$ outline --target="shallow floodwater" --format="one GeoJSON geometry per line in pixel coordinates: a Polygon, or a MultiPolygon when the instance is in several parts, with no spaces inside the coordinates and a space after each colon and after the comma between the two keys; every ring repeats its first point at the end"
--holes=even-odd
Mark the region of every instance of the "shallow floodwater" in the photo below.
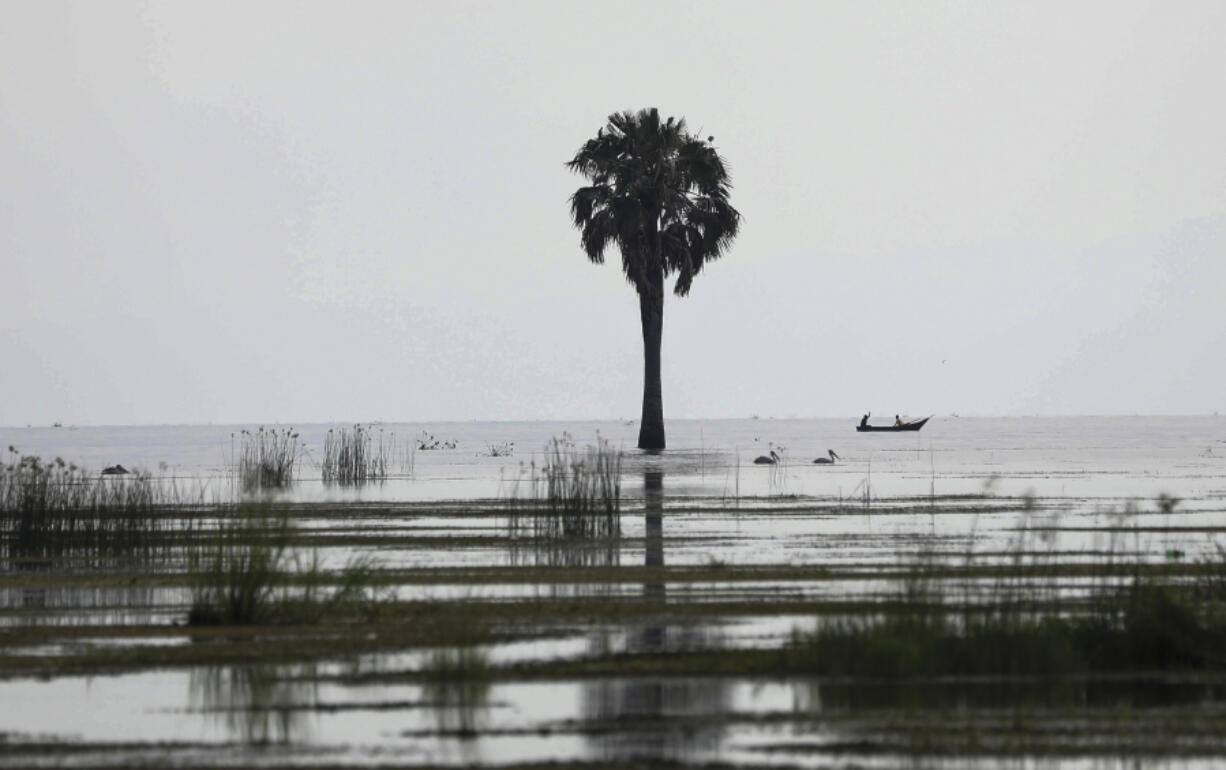
{"type": "MultiPolygon", "coordinates": [[[[670,502],[688,496],[745,497],[794,495],[857,499],[867,484],[878,498],[980,494],[987,488],[997,494],[1112,501],[1133,498],[1151,499],[1164,492],[1188,499],[1226,499],[1226,416],[1186,417],[966,418],[937,416],[915,433],[856,433],[856,419],[675,420],[668,423],[669,450],[659,456],[635,452],[638,424],[623,422],[380,423],[372,427],[389,444],[407,445],[424,432],[441,441],[454,441],[457,448],[412,452],[411,465],[383,484],[354,487],[327,486],[320,480],[319,463],[326,431],[346,425],[295,425],[306,448],[292,498],[298,500],[469,500],[507,495],[523,464],[539,461],[547,440],[567,432],[580,447],[600,436],[631,452],[624,463],[630,488],[642,469],[658,469],[668,475],[670,502]],[[752,460],[781,447],[787,473],[772,475],[752,460]],[[490,457],[490,448],[514,443],[512,456],[490,457]],[[841,459],[833,465],[813,465],[832,448],[841,459]]],[[[16,446],[22,453],[63,458],[95,469],[118,464],[179,476],[220,485],[241,444],[241,430],[260,426],[157,426],[0,428],[0,444],[16,446]]]]}
{"type": "MultiPolygon", "coordinates": [[[[994,757],[983,747],[1007,747],[1019,732],[1052,729],[1068,734],[1038,764],[1051,767],[1114,766],[1115,760],[1077,758],[1088,748],[1107,739],[1125,755],[1134,747],[1149,754],[1155,742],[1128,735],[1183,716],[1188,722],[1156,741],[1183,741],[1183,757],[1163,763],[1151,757],[1144,766],[1217,767],[1213,756],[1198,756],[1196,721],[1205,711],[1226,708],[1222,686],[1175,682],[1039,685],[992,683],[953,687],[939,685],[823,684],[815,681],[719,678],[597,679],[578,682],[504,683],[458,687],[409,685],[345,685],[314,679],[323,672],[312,665],[216,667],[96,678],[64,677],[48,682],[19,680],[5,684],[6,705],[3,718],[9,734],[51,737],[71,748],[73,765],[164,762],[168,745],[179,763],[319,764],[323,763],[492,764],[656,758],[687,761],[823,767],[842,762],[854,767],[895,767],[917,739],[913,732],[963,730],[977,735],[967,756],[906,760],[905,766],[1029,766],[1016,755],[994,757]]],[[[1220,739],[1200,735],[1204,752],[1220,752],[1220,739]]]]}
{"type": "MultiPolygon", "coordinates": [[[[879,599],[894,589],[896,568],[921,549],[933,559],[1003,563],[1019,548],[1044,551],[1064,564],[1096,564],[1104,552],[1156,563],[1211,554],[1226,514],[1226,417],[935,418],[919,433],[857,434],[854,419],[671,421],[667,452],[634,451],[637,425],[622,422],[383,424],[383,441],[404,444],[425,432],[456,447],[410,452],[388,480],[357,486],[325,485],[317,461],[330,425],[295,426],[305,446],[295,484],[278,499],[303,506],[295,526],[327,568],[364,554],[405,576],[388,594],[404,602],[516,604],[598,597],[603,601],[650,602],[660,616],[540,626],[523,639],[490,643],[482,651],[496,665],[702,650],[774,649],[820,622],[800,609],[810,603],[879,599]],[[481,503],[511,497],[549,439],[567,432],[580,447],[599,435],[624,449],[622,535],[614,548],[550,551],[509,544],[506,513],[481,503]],[[516,571],[539,567],[577,569],[566,581],[516,578],[516,571]],[[706,571],[697,583],[683,574],[636,573],[621,580],[607,570],[667,568],[706,571]],[[740,608],[732,615],[696,613],[702,604],[740,608]],[[785,460],[774,467],[752,463],[774,448],[785,460]],[[840,457],[834,464],[813,464],[829,450],[840,457]],[[789,606],[778,614],[743,608],[789,606]],[[1157,501],[1164,494],[1180,500],[1164,509],[1157,501]],[[510,457],[490,454],[514,442],[510,457]],[[583,569],[606,570],[586,581],[583,569]]],[[[490,764],[647,759],[799,766],[1112,766],[1139,751],[1162,765],[1214,767],[1226,744],[1216,737],[1226,718],[1226,687],[1187,681],[933,684],[914,686],[729,676],[644,678],[633,676],[429,685],[415,680],[431,650],[330,656],[312,663],[161,667],[97,676],[68,675],[0,680],[0,750],[0,766],[160,763],[169,756],[175,764],[490,764]],[[1157,718],[1175,743],[1134,737],[1157,718]],[[939,752],[924,748],[929,732],[944,735],[939,752]]],[[[121,574],[133,565],[67,561],[1,564],[0,655],[36,658],[200,644],[181,624],[190,595],[182,585],[90,585],[89,577],[121,574]],[[5,643],[8,630],[77,626],[96,632],[21,645],[5,643]],[[84,575],[66,584],[49,578],[84,575]]],[[[117,464],[148,470],[211,501],[235,495],[229,469],[246,425],[0,429],[0,445],[97,468],[117,464]]],[[[1055,589],[1063,596],[1081,596],[1093,588],[1090,578],[1067,577],[1055,589]]],[[[170,560],[141,566],[151,574],[182,569],[170,560]]]]}

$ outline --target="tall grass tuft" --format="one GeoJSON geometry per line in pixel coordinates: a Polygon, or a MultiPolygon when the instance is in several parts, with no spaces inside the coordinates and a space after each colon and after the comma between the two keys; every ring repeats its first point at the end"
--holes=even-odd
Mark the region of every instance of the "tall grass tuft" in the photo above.
{"type": "Polygon", "coordinates": [[[542,464],[521,465],[520,475],[513,483],[509,499],[511,535],[517,537],[525,534],[537,539],[589,539],[612,538],[620,535],[622,453],[598,436],[596,444],[581,450],[577,449],[570,435],[564,433],[562,437],[553,437],[546,446],[542,464]]]}
{"type": "Polygon", "coordinates": [[[299,434],[290,428],[280,430],[261,427],[255,432],[242,429],[238,468],[240,484],[244,493],[266,489],[279,489],[287,487],[292,483],[300,449],[299,434]]]}
{"type": "Polygon", "coordinates": [[[291,548],[293,532],[286,508],[277,509],[264,503],[239,505],[233,516],[223,521],[214,536],[188,552],[188,569],[192,600],[187,622],[192,625],[244,625],[268,623],[314,623],[336,616],[368,615],[378,604],[373,587],[375,572],[373,561],[365,557],[352,560],[336,577],[329,576],[322,568],[315,552],[307,562],[291,548]]]}
{"type": "Polygon", "coordinates": [[[352,429],[342,428],[329,430],[325,438],[322,472],[324,483],[355,484],[386,478],[397,454],[394,435],[386,438],[382,429],[376,431],[357,423],[352,429]]]}
{"type": "Polygon", "coordinates": [[[280,585],[291,534],[287,512],[275,513],[269,504],[244,504],[237,509],[235,515],[222,523],[213,540],[189,552],[188,563],[192,602],[188,620],[191,625],[250,624],[267,620],[271,613],[274,595],[280,585]]]}

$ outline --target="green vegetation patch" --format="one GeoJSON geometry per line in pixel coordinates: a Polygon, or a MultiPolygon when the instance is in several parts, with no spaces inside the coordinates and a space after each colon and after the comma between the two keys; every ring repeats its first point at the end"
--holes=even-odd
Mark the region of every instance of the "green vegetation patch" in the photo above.
{"type": "Polygon", "coordinates": [[[192,600],[187,622],[191,625],[238,625],[319,622],[325,619],[369,616],[378,602],[374,588],[376,567],[367,557],[353,560],[336,576],[325,575],[315,552],[306,561],[301,553],[290,550],[292,530],[286,512],[261,503],[239,506],[233,517],[222,522],[218,537],[190,551],[188,561],[192,600]]]}

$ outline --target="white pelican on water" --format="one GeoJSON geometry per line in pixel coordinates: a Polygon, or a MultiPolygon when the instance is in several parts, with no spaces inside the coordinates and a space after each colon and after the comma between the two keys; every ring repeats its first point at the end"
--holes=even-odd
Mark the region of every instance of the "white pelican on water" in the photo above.
{"type": "Polygon", "coordinates": [[[781,458],[772,448],[768,456],[760,456],[754,459],[754,464],[777,464],[781,458]]]}

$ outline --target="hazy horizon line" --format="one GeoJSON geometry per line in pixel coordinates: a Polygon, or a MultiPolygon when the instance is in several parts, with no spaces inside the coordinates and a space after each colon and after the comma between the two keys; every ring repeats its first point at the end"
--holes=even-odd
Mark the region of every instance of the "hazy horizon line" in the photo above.
{"type": "MultiPolygon", "coordinates": [[[[237,427],[260,426],[291,427],[298,425],[362,425],[367,426],[390,425],[448,425],[481,423],[498,424],[527,423],[608,423],[638,424],[639,420],[619,417],[602,417],[598,418],[475,419],[449,419],[341,420],[201,422],[95,423],[0,425],[0,430],[108,428],[211,427],[237,427]]],[[[1168,412],[1158,413],[1122,412],[1075,414],[1061,413],[1031,413],[1027,414],[933,413],[929,417],[952,419],[1081,419],[1108,418],[1214,418],[1222,416],[1217,411],[1209,413],[1187,412],[1168,412]]],[[[753,421],[858,420],[863,414],[849,415],[802,416],[756,415],[728,417],[688,417],[666,418],[665,424],[679,422],[753,421]]],[[[898,413],[910,419],[919,419],[916,415],[898,413]]],[[[889,416],[881,412],[884,420],[889,416]]]]}

